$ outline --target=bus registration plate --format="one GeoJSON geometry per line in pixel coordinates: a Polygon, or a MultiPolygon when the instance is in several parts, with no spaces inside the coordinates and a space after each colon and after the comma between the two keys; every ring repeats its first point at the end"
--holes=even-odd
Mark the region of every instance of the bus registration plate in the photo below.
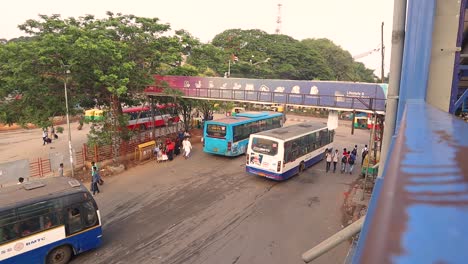
{"type": "Polygon", "coordinates": [[[215,152],[218,152],[218,148],[213,148],[214,153],[215,152]]]}

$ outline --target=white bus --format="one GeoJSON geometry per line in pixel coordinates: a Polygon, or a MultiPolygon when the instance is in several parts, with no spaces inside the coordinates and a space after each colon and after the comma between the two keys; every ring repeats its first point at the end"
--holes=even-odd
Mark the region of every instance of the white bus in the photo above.
{"type": "Polygon", "coordinates": [[[254,174],[276,180],[285,180],[294,175],[299,174],[307,168],[322,160],[327,149],[331,150],[335,131],[327,128],[326,124],[314,122],[303,123],[275,129],[250,135],[246,158],[246,169],[248,173],[254,174]]]}

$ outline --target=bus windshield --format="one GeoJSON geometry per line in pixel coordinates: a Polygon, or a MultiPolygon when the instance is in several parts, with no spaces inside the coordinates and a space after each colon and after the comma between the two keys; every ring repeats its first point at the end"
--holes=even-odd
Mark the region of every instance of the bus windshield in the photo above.
{"type": "Polygon", "coordinates": [[[211,137],[213,137],[224,138],[226,135],[226,126],[214,124],[208,124],[207,127],[207,135],[211,137]]]}
{"type": "Polygon", "coordinates": [[[252,150],[258,153],[274,156],[278,153],[278,142],[271,140],[262,138],[254,137],[252,140],[252,150]]]}

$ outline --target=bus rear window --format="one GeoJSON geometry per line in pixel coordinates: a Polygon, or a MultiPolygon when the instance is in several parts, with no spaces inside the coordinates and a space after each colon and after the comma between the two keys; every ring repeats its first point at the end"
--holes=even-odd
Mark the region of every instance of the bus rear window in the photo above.
{"type": "Polygon", "coordinates": [[[271,140],[262,138],[258,138],[254,137],[252,141],[252,150],[258,153],[274,156],[278,153],[278,142],[271,140]]]}
{"type": "Polygon", "coordinates": [[[208,124],[207,127],[207,135],[211,137],[213,137],[224,138],[226,135],[226,126],[213,124],[208,124]]]}

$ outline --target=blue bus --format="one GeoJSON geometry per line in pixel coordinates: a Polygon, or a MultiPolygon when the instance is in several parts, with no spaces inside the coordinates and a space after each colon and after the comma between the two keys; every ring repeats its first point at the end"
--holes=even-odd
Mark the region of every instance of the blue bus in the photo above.
{"type": "Polygon", "coordinates": [[[298,124],[253,134],[250,137],[246,157],[246,170],[248,173],[276,180],[286,180],[294,175],[302,173],[305,169],[313,165],[323,159],[324,155],[327,150],[331,151],[335,133],[335,130],[329,130],[326,124],[314,122],[306,122],[298,124]]]}
{"type": "Polygon", "coordinates": [[[5,264],[37,263],[42,264],[64,264],[69,262],[72,256],[99,247],[101,243],[102,233],[100,214],[97,205],[89,191],[77,180],[65,177],[55,177],[38,181],[34,181],[8,187],[0,188],[0,263],[5,264]]]}
{"type": "Polygon", "coordinates": [[[203,140],[203,151],[207,153],[228,156],[237,156],[245,153],[247,148],[250,134],[281,127],[283,122],[283,113],[267,112],[242,112],[232,116],[216,120],[206,121],[204,125],[203,140]]]}

